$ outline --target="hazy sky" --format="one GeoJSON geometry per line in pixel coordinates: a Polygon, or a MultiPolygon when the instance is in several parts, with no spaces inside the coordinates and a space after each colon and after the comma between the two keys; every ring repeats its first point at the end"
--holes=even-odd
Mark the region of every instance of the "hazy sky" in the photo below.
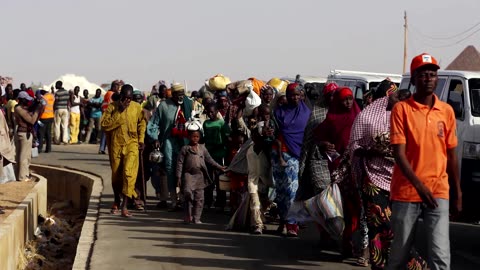
{"type": "Polygon", "coordinates": [[[143,90],[148,90],[159,80],[188,82],[189,90],[198,89],[206,78],[221,72],[234,80],[245,79],[251,76],[267,80],[273,77],[302,75],[326,76],[332,68],[378,72],[401,73],[403,62],[403,11],[407,10],[410,24],[409,58],[423,52],[429,52],[439,59],[443,68],[467,45],[480,45],[480,32],[456,45],[449,46],[467,35],[445,40],[428,39],[426,35],[438,38],[454,36],[479,22],[480,5],[477,0],[399,0],[335,1],[307,0],[303,1],[267,0],[218,1],[208,0],[175,1],[147,0],[138,1],[116,0],[1,0],[1,19],[2,31],[0,75],[14,77],[16,87],[22,82],[41,82],[46,85],[67,72],[85,76],[92,82],[99,84],[120,78],[143,90]]]}

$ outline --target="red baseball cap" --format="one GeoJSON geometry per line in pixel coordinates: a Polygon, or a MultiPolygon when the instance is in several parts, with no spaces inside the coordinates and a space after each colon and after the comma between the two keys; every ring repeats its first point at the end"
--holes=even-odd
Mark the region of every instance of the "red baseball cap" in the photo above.
{"type": "Polygon", "coordinates": [[[440,69],[440,67],[438,64],[438,62],[434,57],[427,53],[422,53],[422,54],[415,56],[412,60],[410,70],[411,75],[420,67],[427,65],[431,65],[435,67],[437,68],[435,69],[440,69]]]}

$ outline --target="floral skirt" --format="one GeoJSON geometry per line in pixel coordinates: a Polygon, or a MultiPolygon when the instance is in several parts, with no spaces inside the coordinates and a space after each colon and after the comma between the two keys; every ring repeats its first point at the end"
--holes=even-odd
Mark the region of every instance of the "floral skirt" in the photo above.
{"type": "MultiPolygon", "coordinates": [[[[381,189],[372,183],[366,178],[363,190],[363,199],[367,219],[370,257],[370,262],[372,269],[384,269],[390,253],[390,247],[393,240],[393,233],[390,220],[391,214],[389,196],[389,192],[381,189]]],[[[427,262],[419,256],[419,255],[414,249],[410,253],[410,258],[407,267],[408,270],[427,269],[427,262]]]]}
{"type": "Polygon", "coordinates": [[[294,200],[298,186],[299,160],[292,156],[287,153],[282,153],[283,157],[287,164],[285,167],[280,165],[279,155],[277,151],[272,151],[272,162],[273,176],[275,180],[275,186],[276,196],[275,201],[277,205],[280,217],[283,222],[287,222],[289,224],[293,224],[297,223],[293,220],[287,220],[288,211],[294,200]]]}

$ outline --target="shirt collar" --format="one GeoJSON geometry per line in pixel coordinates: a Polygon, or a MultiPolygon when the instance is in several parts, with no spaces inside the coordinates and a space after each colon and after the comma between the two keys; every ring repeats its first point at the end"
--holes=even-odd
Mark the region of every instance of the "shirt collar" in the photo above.
{"type": "MultiPolygon", "coordinates": [[[[430,108],[426,105],[419,103],[415,101],[413,95],[408,99],[408,103],[412,106],[414,111],[425,109],[430,110],[430,108]]],[[[436,95],[434,94],[433,93],[434,102],[434,106],[433,104],[432,110],[442,110],[440,105],[440,101],[436,95]]]]}

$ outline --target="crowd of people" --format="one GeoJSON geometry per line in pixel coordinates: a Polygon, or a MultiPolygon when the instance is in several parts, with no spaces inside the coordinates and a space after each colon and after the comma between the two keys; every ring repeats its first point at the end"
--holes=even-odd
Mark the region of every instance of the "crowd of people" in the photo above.
{"type": "Polygon", "coordinates": [[[359,106],[350,88],[328,83],[321,89],[314,83],[289,82],[274,78],[267,82],[253,78],[235,82],[222,75],[212,77],[200,91],[195,91],[187,98],[185,86],[175,83],[169,86],[164,81],[155,85],[148,96],[121,81],[114,81],[104,96],[99,88],[91,98],[87,90],[79,97],[80,87],[67,92],[58,81],[53,92],[40,90],[35,93],[23,85],[21,89],[13,90],[7,85],[4,103],[5,113],[1,136],[3,164],[16,163],[16,180],[28,181],[32,146],[38,145],[38,152],[50,153],[52,126],[54,122],[54,144],[100,143],[99,154],[108,153],[112,172],[112,185],[115,197],[110,213],[131,218],[131,209],[144,210],[147,190],[144,182],[150,180],[157,196],[159,208],[184,211],[184,223],[202,224],[202,210],[214,208],[219,212],[229,211],[232,216],[228,229],[248,230],[255,235],[265,233],[267,223],[278,222],[277,234],[297,238],[303,225],[291,213],[292,204],[317,196],[333,185],[338,185],[341,190],[344,227],[342,241],[335,241],[326,228],[318,226],[322,243],[336,245],[345,256],[354,256],[358,265],[379,269],[449,269],[450,261],[448,228],[450,198],[453,213],[461,212],[461,195],[455,149],[456,145],[455,118],[452,109],[433,94],[437,80],[438,63],[431,55],[423,54],[413,58],[411,66],[412,82],[416,87],[416,94],[400,89],[387,78],[359,106]],[[423,216],[427,229],[428,250],[424,260],[413,247],[414,233],[419,216],[423,216]],[[9,147],[8,129],[14,137],[16,155],[7,155],[9,147]],[[449,198],[449,185],[453,195],[449,198]]]}

